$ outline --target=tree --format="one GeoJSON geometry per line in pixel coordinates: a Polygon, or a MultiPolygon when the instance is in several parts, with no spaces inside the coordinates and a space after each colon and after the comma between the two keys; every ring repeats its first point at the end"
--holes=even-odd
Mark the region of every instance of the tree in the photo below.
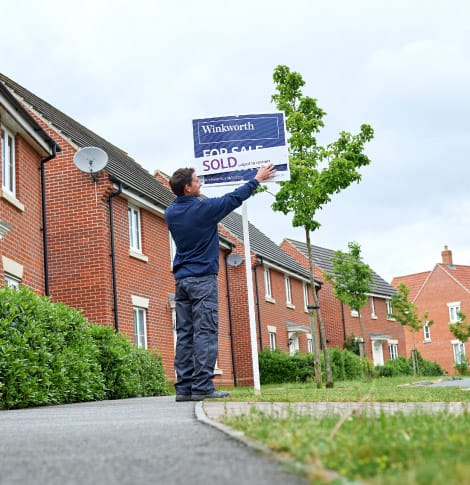
{"type": "Polygon", "coordinates": [[[366,304],[370,292],[373,281],[373,274],[371,268],[361,260],[361,246],[356,242],[348,242],[349,252],[336,251],[331,259],[334,272],[325,274],[325,278],[332,283],[334,295],[343,303],[349,306],[352,310],[356,310],[358,313],[359,324],[364,345],[364,356],[368,358],[365,335],[360,309],[366,304]]]}
{"type": "MultiPolygon", "coordinates": [[[[454,337],[464,344],[467,342],[470,337],[470,324],[466,323],[467,315],[460,311],[457,312],[458,317],[458,321],[453,323],[449,323],[449,328],[454,337]]],[[[460,361],[455,366],[461,374],[466,374],[468,371],[468,365],[467,360],[463,354],[460,361]]]]}
{"type": "Polygon", "coordinates": [[[314,219],[317,211],[331,200],[331,196],[361,179],[358,169],[369,164],[370,160],[363,152],[365,143],[373,139],[373,129],[364,123],[361,127],[358,135],[353,135],[347,132],[341,132],[338,139],[325,147],[318,144],[315,135],[324,126],[323,118],[326,114],[317,104],[316,99],[303,95],[301,89],[305,83],[300,74],[292,71],[287,66],[279,65],[274,69],[273,78],[277,93],[272,96],[272,100],[280,111],[285,113],[287,130],[289,134],[289,148],[290,180],[280,183],[280,189],[272,206],[274,210],[287,214],[293,213],[293,227],[303,227],[305,231],[309,263],[310,281],[314,301],[314,305],[309,305],[309,312],[314,350],[314,364],[317,387],[321,387],[321,371],[320,367],[317,329],[313,309],[316,317],[325,358],[326,387],[333,387],[332,373],[329,360],[326,337],[314,280],[314,269],[310,233],[320,227],[320,223],[314,219]]]}
{"type": "Polygon", "coordinates": [[[413,348],[412,353],[413,371],[415,375],[418,371],[418,362],[415,335],[418,331],[422,330],[424,326],[430,326],[433,324],[433,320],[428,320],[428,314],[426,311],[423,315],[423,319],[419,319],[418,310],[415,304],[409,300],[409,295],[410,289],[403,283],[399,283],[396,294],[392,296],[391,302],[392,308],[392,313],[388,314],[388,317],[396,320],[403,326],[407,327],[412,334],[413,348]]]}

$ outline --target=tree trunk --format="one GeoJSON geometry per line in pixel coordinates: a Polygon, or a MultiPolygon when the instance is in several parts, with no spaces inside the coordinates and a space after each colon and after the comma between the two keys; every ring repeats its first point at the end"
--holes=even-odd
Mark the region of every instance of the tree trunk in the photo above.
{"type": "Polygon", "coordinates": [[[356,310],[358,311],[359,324],[363,341],[363,345],[364,357],[366,359],[367,363],[367,370],[363,371],[363,378],[371,379],[371,376],[369,370],[369,361],[367,347],[365,336],[365,333],[362,321],[361,316],[360,310],[356,310]]]}
{"type": "MultiPolygon", "coordinates": [[[[306,229],[306,239],[309,263],[310,281],[314,300],[314,304],[320,332],[320,337],[324,353],[326,380],[326,388],[333,388],[333,382],[330,361],[329,357],[325,331],[320,309],[318,297],[316,290],[314,278],[314,268],[312,251],[310,237],[310,232],[306,229]]],[[[316,349],[313,350],[317,353],[316,360],[317,358],[320,371],[320,380],[321,378],[321,369],[319,363],[319,358],[318,339],[316,331],[317,327],[312,319],[310,320],[313,324],[312,329],[312,340],[316,341],[316,349]]],[[[320,384],[321,386],[321,379],[320,384]]]]}

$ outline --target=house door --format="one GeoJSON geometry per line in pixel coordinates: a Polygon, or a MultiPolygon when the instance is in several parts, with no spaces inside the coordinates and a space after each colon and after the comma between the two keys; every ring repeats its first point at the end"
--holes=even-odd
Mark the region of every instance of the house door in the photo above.
{"type": "Polygon", "coordinates": [[[384,358],[383,353],[382,342],[381,340],[377,340],[372,342],[372,346],[373,360],[374,366],[380,366],[384,365],[384,358]]]}

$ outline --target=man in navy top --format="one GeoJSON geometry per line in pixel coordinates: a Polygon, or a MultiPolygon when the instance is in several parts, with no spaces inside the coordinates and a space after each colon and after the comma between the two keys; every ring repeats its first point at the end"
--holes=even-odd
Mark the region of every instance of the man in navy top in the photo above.
{"type": "Polygon", "coordinates": [[[201,184],[193,168],[181,168],[175,171],[170,180],[171,189],[177,197],[165,212],[165,219],[176,245],[176,253],[173,263],[173,271],[176,282],[175,296],[177,340],[174,364],[177,377],[175,385],[177,401],[198,401],[208,398],[222,398],[231,396],[228,392],[217,391],[212,382],[218,351],[218,293],[217,276],[219,268],[219,240],[217,226],[220,221],[252,195],[259,183],[272,177],[275,172],[275,167],[271,164],[259,169],[255,177],[233,191],[221,197],[199,199],[201,184]]]}

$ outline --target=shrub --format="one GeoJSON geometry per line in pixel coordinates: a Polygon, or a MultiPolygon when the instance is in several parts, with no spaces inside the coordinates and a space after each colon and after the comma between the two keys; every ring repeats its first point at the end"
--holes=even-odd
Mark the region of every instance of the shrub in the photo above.
{"type": "Polygon", "coordinates": [[[271,384],[278,383],[295,382],[297,377],[296,373],[295,364],[290,355],[277,349],[273,351],[266,349],[258,354],[259,358],[260,380],[260,384],[271,384]]]}
{"type": "MultiPolygon", "coordinates": [[[[418,367],[418,374],[422,376],[439,376],[444,375],[444,372],[440,365],[436,362],[423,359],[422,354],[418,351],[416,351],[418,367]]],[[[412,361],[410,357],[410,364],[412,361]]]]}
{"type": "Polygon", "coordinates": [[[115,399],[140,396],[162,395],[167,393],[161,357],[157,354],[144,349],[137,349],[126,335],[115,333],[113,328],[95,324],[90,326],[89,331],[99,348],[98,358],[103,373],[105,386],[105,395],[107,399],[115,399]]]}
{"type": "Polygon", "coordinates": [[[61,303],[52,303],[49,298],[39,296],[26,287],[22,287],[18,290],[7,288],[0,289],[0,407],[13,408],[111,398],[167,394],[166,385],[160,357],[147,351],[133,347],[128,338],[115,334],[113,329],[89,323],[80,312],[61,303]]]}
{"type": "Polygon", "coordinates": [[[413,375],[413,368],[411,360],[407,359],[404,357],[397,357],[399,358],[389,360],[382,366],[377,366],[375,370],[379,377],[392,377],[409,375],[413,375]]]}
{"type": "Polygon", "coordinates": [[[104,384],[98,359],[98,349],[93,339],[86,331],[88,323],[79,312],[61,303],[51,303],[48,297],[40,297],[24,286],[19,290],[4,288],[0,290],[0,377],[3,385],[0,389],[0,404],[6,408],[21,408],[29,406],[97,399],[104,399],[104,384]]]}
{"type": "MultiPolygon", "coordinates": [[[[259,353],[260,380],[262,384],[268,384],[292,382],[304,382],[315,379],[313,356],[311,353],[307,354],[297,353],[292,356],[279,350],[272,351],[266,349],[259,353]]],[[[364,371],[369,370],[369,364],[367,360],[360,357],[349,351],[333,348],[329,350],[333,380],[349,380],[361,378],[364,371]]],[[[322,379],[325,380],[324,356],[321,352],[320,359],[320,364],[322,368],[322,379]]]]}

